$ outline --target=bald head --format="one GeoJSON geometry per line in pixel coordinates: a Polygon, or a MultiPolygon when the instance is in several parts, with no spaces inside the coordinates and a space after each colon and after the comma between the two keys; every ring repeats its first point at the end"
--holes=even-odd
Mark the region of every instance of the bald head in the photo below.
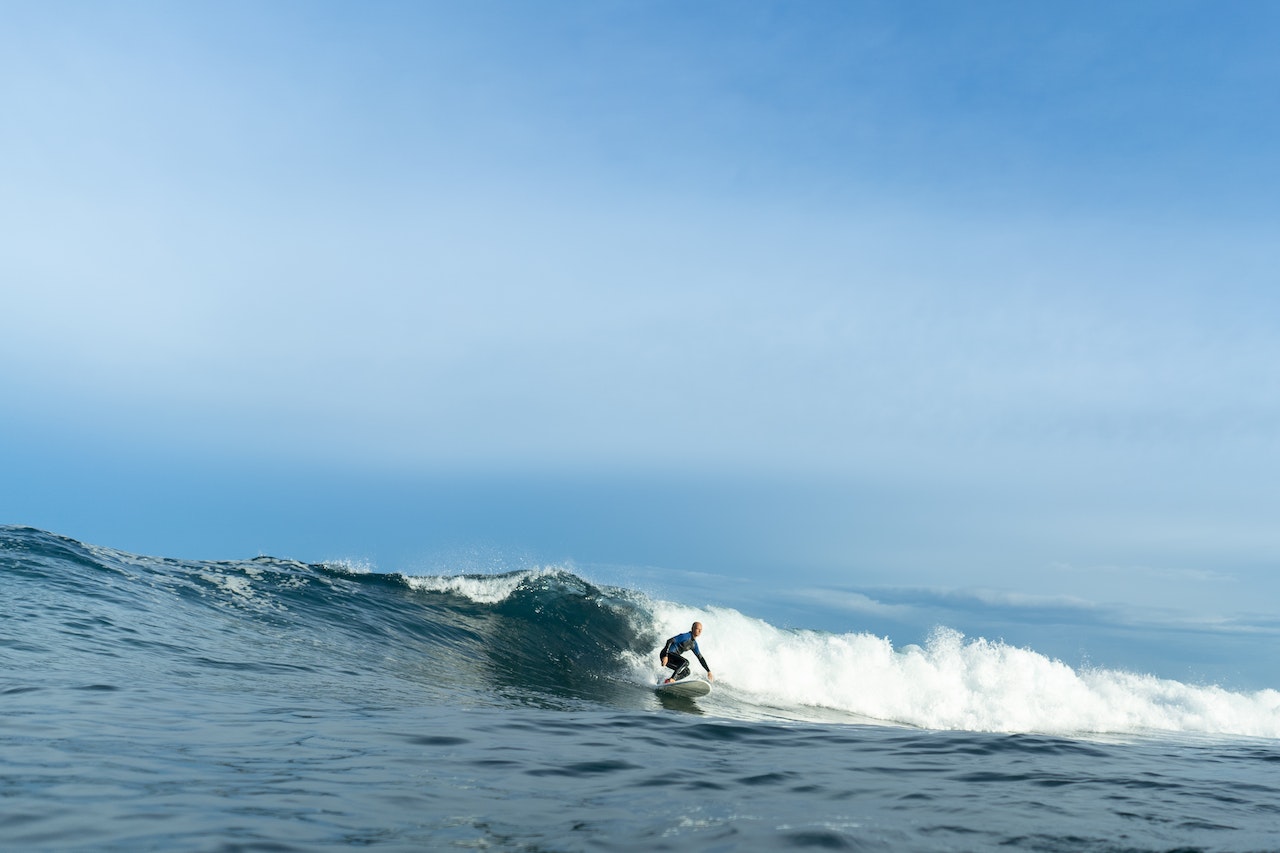
{"type": "Polygon", "coordinates": [[[703,628],[702,623],[694,621],[692,625],[691,632],[696,639],[701,633],[703,628]]]}

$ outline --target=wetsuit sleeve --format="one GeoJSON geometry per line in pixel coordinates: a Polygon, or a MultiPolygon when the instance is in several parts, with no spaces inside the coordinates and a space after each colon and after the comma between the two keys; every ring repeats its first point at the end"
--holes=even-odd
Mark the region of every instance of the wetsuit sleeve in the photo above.
{"type": "Polygon", "coordinates": [[[669,656],[671,653],[671,646],[676,642],[676,637],[672,637],[665,642],[660,653],[660,656],[669,656]]]}
{"type": "Polygon", "coordinates": [[[700,649],[695,640],[693,647],[693,651],[704,670],[710,672],[710,667],[700,651],[700,649]]]}

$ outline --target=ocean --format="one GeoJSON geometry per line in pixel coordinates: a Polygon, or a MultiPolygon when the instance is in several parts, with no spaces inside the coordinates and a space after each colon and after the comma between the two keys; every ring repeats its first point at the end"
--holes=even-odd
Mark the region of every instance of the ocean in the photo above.
{"type": "Polygon", "coordinates": [[[643,590],[595,583],[562,566],[489,574],[409,576],[346,564],[306,564],[283,559],[207,562],[137,556],[29,528],[0,527],[0,850],[258,851],[491,849],[496,850],[1027,850],[1038,851],[1271,850],[1280,848],[1280,691],[1236,691],[1108,669],[1074,668],[1034,651],[938,628],[922,645],[895,645],[889,637],[782,627],[713,602],[665,601],[643,590]],[[706,625],[700,644],[717,677],[711,695],[695,700],[666,698],[653,691],[659,644],[697,619],[706,625]]]}

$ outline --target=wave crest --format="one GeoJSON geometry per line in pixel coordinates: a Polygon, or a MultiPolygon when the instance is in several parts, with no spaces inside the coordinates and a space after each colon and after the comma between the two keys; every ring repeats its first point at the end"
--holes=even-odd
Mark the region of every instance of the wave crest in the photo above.
{"type": "MultiPolygon", "coordinates": [[[[922,646],[895,647],[887,637],[783,628],[734,610],[654,600],[636,590],[599,586],[561,567],[496,574],[413,577],[265,558],[215,563],[134,556],[26,528],[0,527],[0,568],[4,569],[13,630],[23,632],[18,647],[35,656],[57,652],[61,666],[75,668],[70,656],[82,654],[84,672],[96,672],[104,659],[120,668],[122,684],[157,672],[152,650],[160,649],[173,671],[222,678],[226,672],[308,672],[327,686],[327,673],[342,671],[354,690],[413,689],[456,700],[460,691],[478,701],[556,702],[572,699],[654,708],[654,695],[638,687],[654,683],[659,643],[697,620],[705,625],[700,644],[716,675],[719,689],[700,705],[705,712],[753,718],[892,723],[934,729],[1058,734],[1178,732],[1280,738],[1280,691],[1245,693],[1113,670],[1075,669],[1034,651],[941,628],[922,646]],[[57,613],[79,613],[75,620],[60,620],[57,613]]],[[[46,665],[33,657],[29,670],[46,665]]]]}

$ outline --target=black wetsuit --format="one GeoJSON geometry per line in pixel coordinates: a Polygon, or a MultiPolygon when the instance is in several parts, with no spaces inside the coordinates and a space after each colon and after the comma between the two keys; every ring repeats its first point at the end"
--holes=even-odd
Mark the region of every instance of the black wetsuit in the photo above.
{"type": "Polygon", "coordinates": [[[672,680],[679,680],[689,675],[691,669],[688,662],[681,653],[692,650],[703,668],[709,672],[710,668],[700,651],[696,640],[691,632],[686,632],[669,639],[664,645],[659,657],[666,656],[667,660],[666,666],[674,671],[672,680]]]}

